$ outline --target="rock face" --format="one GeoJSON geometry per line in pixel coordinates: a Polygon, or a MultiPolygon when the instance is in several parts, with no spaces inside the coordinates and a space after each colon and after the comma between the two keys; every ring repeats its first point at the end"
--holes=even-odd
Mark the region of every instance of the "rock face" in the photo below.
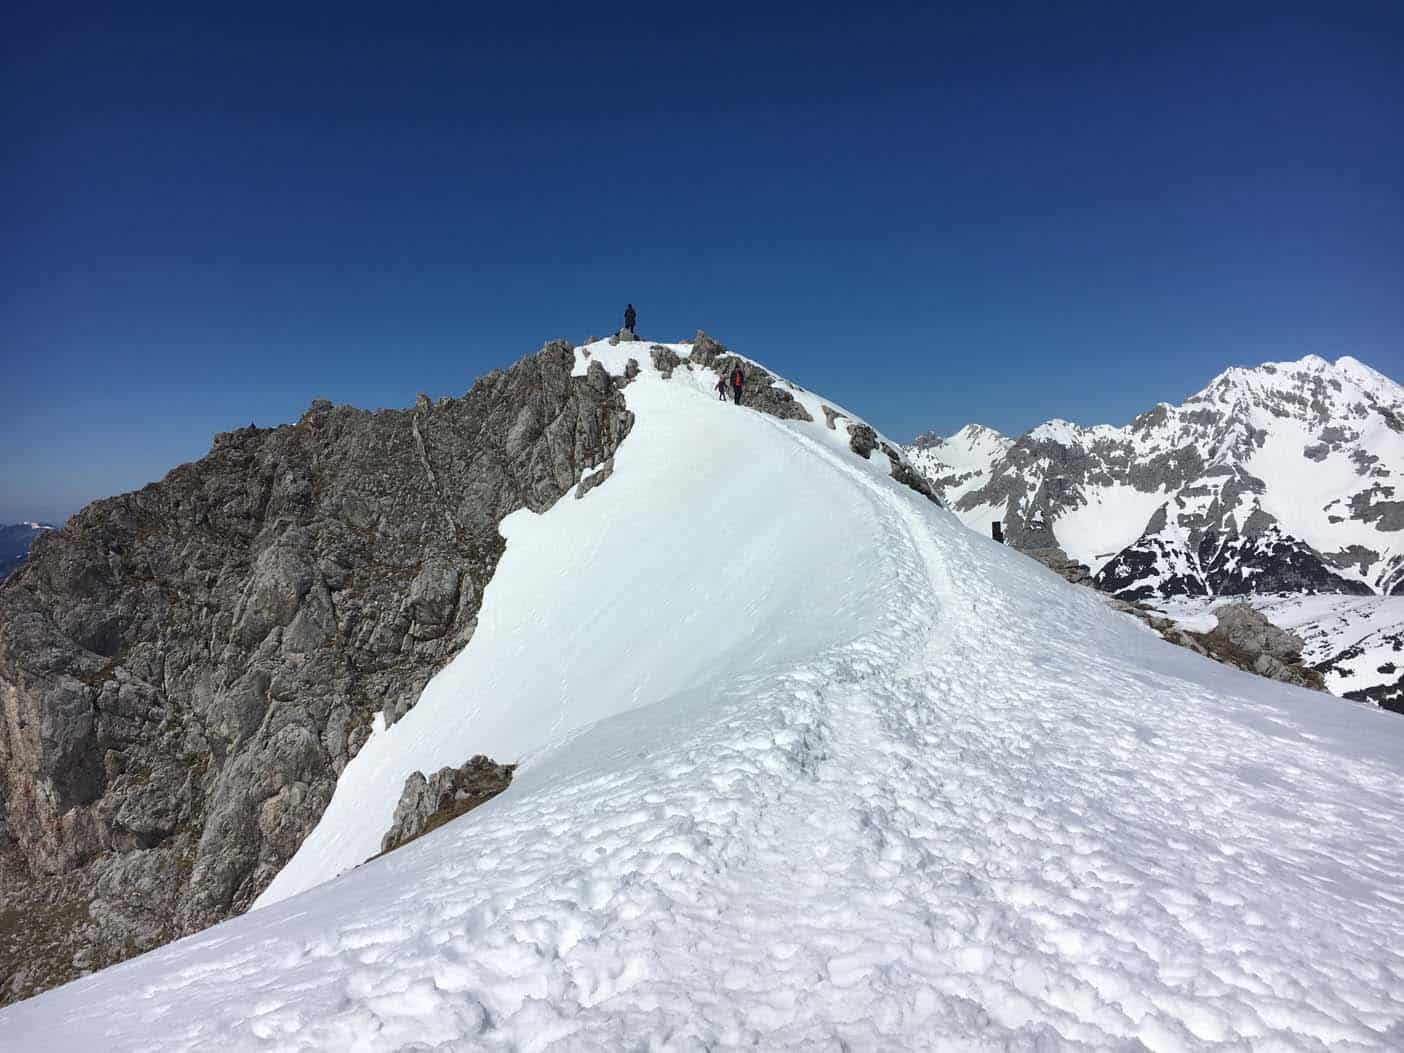
{"type": "Polygon", "coordinates": [[[680,364],[681,360],[677,353],[671,349],[660,345],[655,345],[650,348],[650,354],[653,367],[657,370],[664,379],[671,379],[673,372],[680,364]]]}
{"type": "Polygon", "coordinates": [[[617,383],[598,364],[574,378],[571,346],[559,342],[478,381],[464,397],[375,414],[318,400],[296,425],[218,435],[209,455],[136,492],[92,504],[60,530],[40,535],[28,561],[0,587],[0,850],[8,879],[0,892],[0,915],[34,901],[37,887],[81,890],[61,903],[73,937],[45,951],[45,961],[0,959],[6,1001],[217,922],[248,907],[319,819],[342,769],[363,743],[378,712],[391,722],[410,707],[431,675],[472,637],[481,596],[504,548],[497,524],[515,509],[544,510],[612,456],[633,425],[617,383]]]}
{"type": "Polygon", "coordinates": [[[873,428],[865,424],[855,424],[848,427],[850,449],[857,454],[868,460],[878,445],[877,435],[873,428]]]}
{"type": "Polygon", "coordinates": [[[744,374],[744,381],[741,405],[778,418],[811,421],[812,417],[786,388],[786,382],[774,376],[761,367],[729,352],[725,347],[699,330],[689,357],[691,361],[708,367],[721,376],[729,378],[733,370],[739,366],[744,374]]]}
{"type": "Polygon", "coordinates": [[[391,828],[382,839],[382,853],[392,851],[462,815],[505,790],[510,783],[515,765],[499,765],[483,755],[476,755],[458,769],[445,767],[429,778],[417,771],[408,777],[395,811],[391,828]]]}
{"type": "Polygon", "coordinates": [[[1404,388],[1356,360],[1344,357],[1332,363],[1311,355],[1298,361],[1228,370],[1178,407],[1162,403],[1122,427],[1084,427],[1055,419],[1013,440],[972,424],[948,438],[922,436],[907,453],[966,524],[986,535],[997,520],[1010,543],[1022,549],[1062,548],[1095,573],[1098,587],[1127,599],[1301,591],[1386,594],[1404,588],[1404,502],[1397,490],[1404,477],[1404,388]]]}

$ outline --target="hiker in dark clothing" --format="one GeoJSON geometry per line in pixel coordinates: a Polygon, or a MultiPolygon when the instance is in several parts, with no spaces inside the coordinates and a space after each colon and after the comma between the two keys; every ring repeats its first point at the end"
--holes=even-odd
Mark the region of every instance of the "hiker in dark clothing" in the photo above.
{"type": "Polygon", "coordinates": [[[744,381],[744,375],[739,363],[733,370],[730,377],[730,381],[733,391],[735,405],[741,404],[744,381]]]}
{"type": "Polygon", "coordinates": [[[714,389],[718,391],[720,401],[726,401],[727,397],[726,392],[727,380],[725,376],[720,375],[714,389]]]}
{"type": "Polygon", "coordinates": [[[636,312],[633,304],[627,304],[624,316],[624,328],[632,334],[635,332],[636,318],[636,312]]]}

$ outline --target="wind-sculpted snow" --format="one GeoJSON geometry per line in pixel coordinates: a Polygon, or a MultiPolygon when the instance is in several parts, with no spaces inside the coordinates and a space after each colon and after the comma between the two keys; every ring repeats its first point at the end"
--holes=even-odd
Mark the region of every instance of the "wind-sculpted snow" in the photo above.
{"type": "MultiPolygon", "coordinates": [[[[512,548],[549,528],[586,568],[533,598],[537,615],[573,655],[592,645],[602,666],[636,667],[660,693],[607,702],[551,652],[500,657],[550,668],[559,679],[551,707],[526,715],[541,738],[506,791],[463,819],[312,890],[0,1013],[0,1033],[20,1048],[133,1050],[664,1049],[1399,1049],[1404,1040],[1404,721],[1230,670],[1175,647],[1023,557],[981,538],[850,451],[824,424],[775,420],[711,401],[710,374],[681,367],[665,382],[646,365],[625,394],[638,420],[610,478],[589,494],[514,527],[467,657],[479,645],[513,571],[512,548]],[[715,569],[718,590],[665,593],[670,619],[643,633],[621,630],[619,618],[670,588],[650,550],[715,569]],[[621,532],[638,522],[637,565],[600,560],[584,517],[592,505],[621,532]],[[779,458],[765,491],[709,474],[720,447],[724,464],[779,458]],[[763,586],[786,579],[796,554],[808,565],[808,581],[776,601],[763,586]],[[656,474],[638,450],[657,441],[675,463],[656,474]],[[753,629],[723,601],[730,587],[758,612],[753,629]],[[672,531],[645,531],[654,504],[673,510],[672,531]],[[596,617],[581,628],[576,594],[592,595],[596,617]],[[637,494],[626,480],[640,472],[662,489],[637,494]],[[813,533],[843,545],[812,559],[813,533]],[[567,727],[572,705],[598,719],[567,727]],[[797,635],[777,641],[789,610],[797,635]],[[552,705],[568,719],[550,731],[552,705]]],[[[470,701],[480,720],[509,700],[487,693],[470,701]]],[[[427,696],[380,741],[437,704],[427,696]]],[[[625,673],[603,683],[608,696],[630,680],[625,673]]]]}

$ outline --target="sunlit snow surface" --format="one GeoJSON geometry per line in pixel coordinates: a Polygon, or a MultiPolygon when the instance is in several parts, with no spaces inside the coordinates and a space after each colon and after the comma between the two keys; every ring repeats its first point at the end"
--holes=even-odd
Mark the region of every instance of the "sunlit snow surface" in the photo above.
{"type": "Polygon", "coordinates": [[[356,807],[329,811],[309,876],[378,841],[393,801],[361,797],[361,781],[397,794],[404,764],[458,763],[477,750],[524,762],[510,790],[460,821],[316,888],[0,1013],[0,1047],[44,1050],[763,1049],[1404,1049],[1404,719],[1220,667],[1173,646],[1022,556],[989,542],[886,476],[886,459],[858,460],[805,392],[815,423],[783,422],[715,401],[706,372],[657,379],[640,347],[644,374],[624,392],[640,421],[618,454],[614,476],[585,497],[509,521],[507,553],[486,593],[480,633],[407,718],[370,742],[343,778],[356,807]]]}

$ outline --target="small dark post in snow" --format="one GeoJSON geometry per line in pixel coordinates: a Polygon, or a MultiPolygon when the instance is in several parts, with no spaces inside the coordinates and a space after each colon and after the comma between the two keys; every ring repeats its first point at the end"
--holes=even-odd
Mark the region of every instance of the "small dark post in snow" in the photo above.
{"type": "Polygon", "coordinates": [[[1003,544],[1004,538],[1001,521],[992,521],[991,526],[991,532],[993,540],[998,543],[1003,544]]]}

